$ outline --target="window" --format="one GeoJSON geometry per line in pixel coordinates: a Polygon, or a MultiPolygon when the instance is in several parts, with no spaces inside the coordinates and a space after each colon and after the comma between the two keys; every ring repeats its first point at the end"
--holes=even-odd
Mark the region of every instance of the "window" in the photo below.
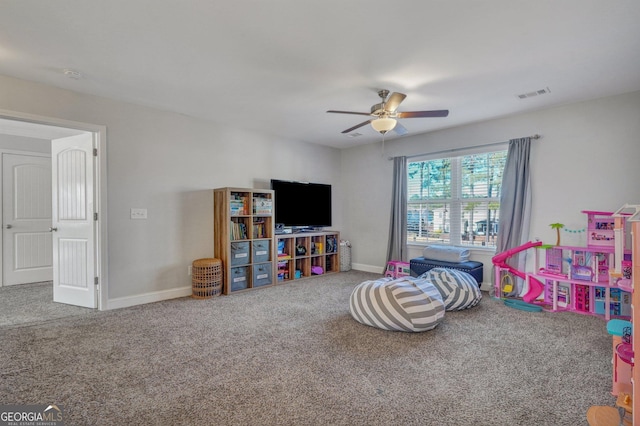
{"type": "Polygon", "coordinates": [[[408,176],[407,235],[409,244],[418,244],[437,243],[468,246],[495,247],[499,221],[499,201],[507,150],[477,153],[456,157],[431,159],[409,162],[407,168],[408,176]]]}

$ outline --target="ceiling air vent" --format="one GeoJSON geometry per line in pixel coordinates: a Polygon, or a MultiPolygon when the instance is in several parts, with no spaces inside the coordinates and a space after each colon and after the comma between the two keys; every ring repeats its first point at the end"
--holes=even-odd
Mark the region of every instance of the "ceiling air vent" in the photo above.
{"type": "Polygon", "coordinates": [[[357,137],[362,136],[362,134],[357,132],[353,132],[355,133],[350,133],[345,135],[350,138],[354,138],[357,137]]]}
{"type": "Polygon", "coordinates": [[[534,97],[536,96],[545,94],[550,93],[550,90],[547,86],[547,88],[541,89],[535,91],[517,95],[518,99],[524,99],[534,97]]]}

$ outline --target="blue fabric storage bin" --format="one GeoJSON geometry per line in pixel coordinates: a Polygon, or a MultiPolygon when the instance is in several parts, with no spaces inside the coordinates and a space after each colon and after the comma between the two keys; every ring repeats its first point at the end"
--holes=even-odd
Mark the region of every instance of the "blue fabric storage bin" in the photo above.
{"type": "Polygon", "coordinates": [[[249,241],[243,242],[231,242],[231,258],[230,265],[232,266],[248,264],[250,263],[249,250],[249,241]]]}
{"type": "Polygon", "coordinates": [[[270,259],[270,252],[271,246],[270,248],[271,240],[257,240],[252,242],[252,263],[268,262],[270,259]]]}
{"type": "Polygon", "coordinates": [[[248,286],[248,276],[247,271],[248,267],[244,266],[240,267],[231,268],[230,274],[231,274],[230,284],[231,286],[231,291],[236,291],[246,289],[248,286]]]}
{"type": "Polygon", "coordinates": [[[253,276],[252,287],[258,287],[266,285],[272,284],[272,263],[266,263],[262,264],[253,265],[253,276]]]}

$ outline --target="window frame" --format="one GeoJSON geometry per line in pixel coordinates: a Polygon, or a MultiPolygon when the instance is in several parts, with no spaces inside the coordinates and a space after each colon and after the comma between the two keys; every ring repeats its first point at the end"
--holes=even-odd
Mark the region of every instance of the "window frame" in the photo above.
{"type": "MultiPolygon", "coordinates": [[[[503,152],[505,164],[507,154],[508,142],[479,147],[457,150],[452,150],[412,157],[407,161],[407,216],[411,216],[409,212],[418,210],[420,219],[424,223],[422,211],[426,210],[427,225],[426,229],[427,237],[421,236],[420,231],[416,237],[410,229],[417,227],[407,219],[407,245],[425,246],[438,241],[430,241],[429,233],[434,231],[428,229],[435,225],[434,214],[428,213],[433,210],[424,207],[430,205],[445,204],[444,214],[449,213],[448,226],[448,242],[440,240],[440,244],[483,250],[495,250],[495,234],[491,245],[486,241],[481,246],[463,240],[463,234],[469,234],[462,229],[463,208],[470,203],[483,203],[487,205],[486,209],[487,213],[484,220],[490,224],[496,222],[495,231],[499,225],[499,219],[496,221],[491,219],[491,211],[497,211],[488,207],[493,203],[499,203],[502,183],[500,178],[500,188],[495,196],[473,197],[464,197],[462,177],[463,173],[462,159],[466,156],[488,154],[503,152]],[[409,173],[411,169],[410,164],[437,160],[450,159],[450,197],[446,198],[427,200],[423,199],[415,200],[410,200],[412,187],[410,184],[409,173]],[[422,241],[416,238],[426,238],[422,241]],[[417,210],[414,206],[420,206],[417,210]]],[[[442,222],[442,231],[447,231],[446,217],[442,222]]],[[[478,235],[472,232],[471,236],[478,235]]]]}

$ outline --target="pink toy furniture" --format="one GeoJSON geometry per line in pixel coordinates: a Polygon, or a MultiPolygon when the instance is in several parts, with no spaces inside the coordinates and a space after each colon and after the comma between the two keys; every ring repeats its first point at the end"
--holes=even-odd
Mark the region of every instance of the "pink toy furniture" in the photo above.
{"type": "Polygon", "coordinates": [[[406,262],[398,261],[391,261],[387,263],[387,264],[384,276],[387,277],[397,278],[410,275],[410,264],[406,262]]]}
{"type": "Polygon", "coordinates": [[[581,212],[587,214],[587,244],[589,247],[598,246],[614,246],[614,219],[611,212],[589,211],[586,210],[581,212]]]}
{"type": "Polygon", "coordinates": [[[584,285],[575,284],[575,300],[574,302],[575,306],[575,310],[586,313],[590,312],[590,303],[591,301],[589,287],[590,286],[584,285]]]}

